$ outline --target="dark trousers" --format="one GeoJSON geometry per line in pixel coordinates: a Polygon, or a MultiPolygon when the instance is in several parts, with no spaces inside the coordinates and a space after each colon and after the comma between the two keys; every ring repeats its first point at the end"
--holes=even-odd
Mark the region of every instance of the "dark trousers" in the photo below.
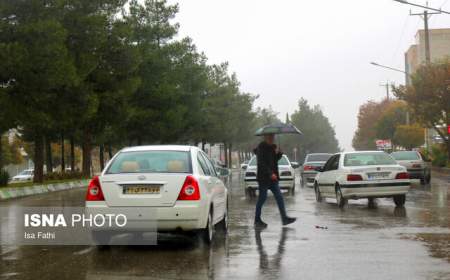
{"type": "Polygon", "coordinates": [[[280,213],[282,219],[285,219],[287,215],[286,214],[285,206],[284,201],[279,185],[278,181],[275,181],[268,185],[263,185],[259,184],[259,194],[257,204],[256,203],[255,221],[260,221],[261,219],[261,211],[264,204],[267,198],[267,193],[269,189],[273,194],[276,200],[280,213]]]}

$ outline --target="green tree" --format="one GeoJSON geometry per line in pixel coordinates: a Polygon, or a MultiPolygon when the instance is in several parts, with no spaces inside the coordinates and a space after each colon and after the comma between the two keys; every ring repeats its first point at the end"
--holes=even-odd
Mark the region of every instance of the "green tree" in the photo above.
{"type": "Polygon", "coordinates": [[[446,129],[450,123],[450,60],[447,59],[441,62],[424,64],[418,68],[411,78],[411,85],[405,86],[401,86],[394,88],[394,93],[398,98],[407,102],[417,120],[426,127],[434,128],[444,141],[447,148],[447,157],[450,162],[450,136],[446,133],[446,129]]]}
{"type": "Polygon", "coordinates": [[[396,144],[410,150],[414,148],[418,147],[424,143],[424,130],[418,123],[413,125],[400,125],[396,127],[395,134],[393,138],[396,144]]]}
{"type": "Polygon", "coordinates": [[[335,135],[334,127],[330,124],[329,120],[318,105],[310,106],[307,100],[301,98],[298,103],[298,108],[290,117],[292,123],[304,133],[301,137],[295,135],[289,136],[290,140],[288,144],[283,145],[284,151],[292,157],[292,149],[296,147],[299,152],[299,157],[300,159],[304,158],[306,154],[317,152],[334,153],[340,150],[338,142],[335,135]]]}
{"type": "Polygon", "coordinates": [[[7,102],[11,109],[20,113],[15,116],[19,124],[34,142],[35,175],[33,181],[42,182],[43,178],[43,150],[45,132],[54,126],[53,110],[60,93],[59,89],[73,85],[76,81],[75,72],[71,58],[65,44],[68,38],[66,31],[57,19],[57,14],[61,7],[61,1],[51,0],[44,4],[39,1],[2,1],[0,5],[1,37],[2,43],[0,52],[6,51],[5,61],[7,76],[7,102]],[[15,65],[9,68],[8,65],[15,65]]]}
{"type": "Polygon", "coordinates": [[[358,125],[353,138],[352,143],[353,148],[357,150],[371,150],[376,149],[375,141],[377,138],[377,131],[375,126],[378,122],[386,109],[389,105],[390,101],[385,98],[382,102],[369,101],[364,104],[360,106],[358,116],[358,125]]]}
{"type": "Polygon", "coordinates": [[[396,145],[394,136],[396,132],[397,127],[400,125],[406,125],[407,106],[405,102],[398,100],[396,100],[389,103],[382,113],[379,119],[375,124],[374,127],[376,131],[376,137],[379,139],[390,139],[396,145]]]}

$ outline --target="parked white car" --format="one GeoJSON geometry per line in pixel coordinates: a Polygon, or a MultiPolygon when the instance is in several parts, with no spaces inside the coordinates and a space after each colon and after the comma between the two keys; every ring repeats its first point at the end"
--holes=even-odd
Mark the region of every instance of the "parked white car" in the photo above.
{"type": "MultiPolygon", "coordinates": [[[[278,162],[279,173],[280,179],[279,183],[280,189],[288,190],[291,194],[295,194],[295,168],[298,168],[298,163],[294,162],[290,162],[287,156],[284,154],[278,162]]],[[[250,160],[245,171],[244,178],[244,183],[246,195],[255,196],[255,193],[258,188],[258,183],[256,178],[257,172],[257,159],[254,155],[250,160]]]]}
{"type": "Polygon", "coordinates": [[[315,179],[314,186],[317,201],[320,202],[324,198],[336,198],[338,206],[342,207],[346,204],[348,199],[353,199],[368,198],[370,204],[374,198],[387,197],[393,197],[396,206],[404,206],[406,194],[410,188],[410,180],[406,168],[398,164],[389,154],[379,151],[367,151],[365,152],[344,152],[333,155],[320,170],[315,179]]]}
{"type": "MultiPolygon", "coordinates": [[[[129,219],[132,223],[127,224],[125,228],[115,229],[106,236],[124,232],[143,232],[152,230],[149,226],[149,220],[157,220],[157,228],[158,232],[177,231],[197,232],[207,244],[213,239],[215,228],[220,227],[225,233],[228,225],[228,190],[220,179],[211,161],[206,154],[197,147],[183,146],[140,146],[122,149],[111,160],[100,175],[92,180],[88,187],[86,199],[86,212],[94,215],[101,212],[106,208],[110,214],[116,209],[127,207],[133,208],[133,213],[127,213],[129,219]],[[157,214],[155,218],[145,214],[149,212],[157,214]]],[[[105,241],[105,231],[92,233],[94,240],[105,241]]]]}
{"type": "Polygon", "coordinates": [[[34,169],[28,169],[24,170],[15,176],[11,178],[11,183],[15,183],[22,182],[32,181],[34,176],[34,169]]]}
{"type": "Polygon", "coordinates": [[[419,152],[415,151],[398,151],[390,154],[398,163],[406,168],[409,174],[411,179],[419,179],[422,185],[430,183],[431,179],[431,162],[427,159],[422,156],[419,152]]]}

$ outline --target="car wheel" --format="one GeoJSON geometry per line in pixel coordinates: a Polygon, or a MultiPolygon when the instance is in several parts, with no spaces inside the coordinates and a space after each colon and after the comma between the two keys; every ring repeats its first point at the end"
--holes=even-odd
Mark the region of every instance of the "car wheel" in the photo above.
{"type": "Polygon", "coordinates": [[[110,233],[109,232],[101,231],[94,231],[90,234],[92,234],[92,238],[94,242],[98,249],[102,250],[107,249],[109,249],[109,244],[111,240],[112,237],[110,233]]]}
{"type": "Polygon", "coordinates": [[[397,207],[403,207],[405,203],[406,197],[406,195],[398,195],[393,197],[394,202],[397,207]]]}
{"type": "Polygon", "coordinates": [[[322,200],[322,199],[319,187],[318,186],[316,182],[314,185],[314,187],[316,200],[317,202],[321,202],[322,200]]]}
{"type": "Polygon", "coordinates": [[[375,198],[368,198],[368,207],[371,208],[376,208],[376,204],[375,200],[376,202],[375,198]]]}
{"type": "Polygon", "coordinates": [[[296,188],[295,183],[294,184],[291,189],[290,192],[291,195],[295,195],[296,188]]]}
{"type": "Polygon", "coordinates": [[[339,186],[337,186],[336,189],[336,197],[337,203],[340,208],[342,208],[346,205],[347,201],[343,196],[341,190],[339,186]]]}
{"type": "Polygon", "coordinates": [[[431,173],[428,173],[426,177],[426,182],[428,185],[431,181],[431,173]]]}
{"type": "Polygon", "coordinates": [[[226,204],[226,207],[223,219],[217,224],[217,228],[221,231],[226,234],[228,231],[228,201],[226,204]]]}
{"type": "Polygon", "coordinates": [[[208,215],[208,217],[207,224],[205,228],[201,230],[200,235],[203,242],[207,244],[211,244],[214,234],[214,227],[213,222],[212,209],[211,209],[208,215]]]}
{"type": "Polygon", "coordinates": [[[305,185],[304,180],[305,180],[303,176],[301,176],[301,183],[300,183],[302,188],[306,186],[305,185]]]}

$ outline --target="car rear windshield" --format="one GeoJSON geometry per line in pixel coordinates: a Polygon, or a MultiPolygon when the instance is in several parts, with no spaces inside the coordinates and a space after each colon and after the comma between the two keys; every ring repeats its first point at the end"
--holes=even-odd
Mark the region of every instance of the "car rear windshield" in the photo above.
{"type": "Polygon", "coordinates": [[[399,152],[393,152],[391,155],[395,158],[393,159],[400,160],[420,160],[420,158],[417,152],[411,151],[403,151],[399,152]]]}
{"type": "Polygon", "coordinates": [[[344,158],[344,166],[350,166],[381,165],[395,165],[396,163],[394,159],[389,155],[383,152],[376,152],[372,153],[356,153],[346,154],[344,158]]]}
{"type": "MultiPolygon", "coordinates": [[[[286,157],[284,156],[278,161],[278,165],[289,165],[289,163],[286,157]]],[[[248,165],[251,166],[256,166],[257,164],[257,158],[255,157],[253,157],[250,161],[248,165]]]]}
{"type": "Polygon", "coordinates": [[[114,158],[114,160],[111,164],[106,173],[109,174],[132,173],[191,173],[190,157],[188,152],[184,151],[138,151],[134,152],[122,152],[114,158]]]}
{"type": "Polygon", "coordinates": [[[311,155],[307,155],[305,162],[326,162],[331,156],[331,154],[309,154],[311,155]]]}

